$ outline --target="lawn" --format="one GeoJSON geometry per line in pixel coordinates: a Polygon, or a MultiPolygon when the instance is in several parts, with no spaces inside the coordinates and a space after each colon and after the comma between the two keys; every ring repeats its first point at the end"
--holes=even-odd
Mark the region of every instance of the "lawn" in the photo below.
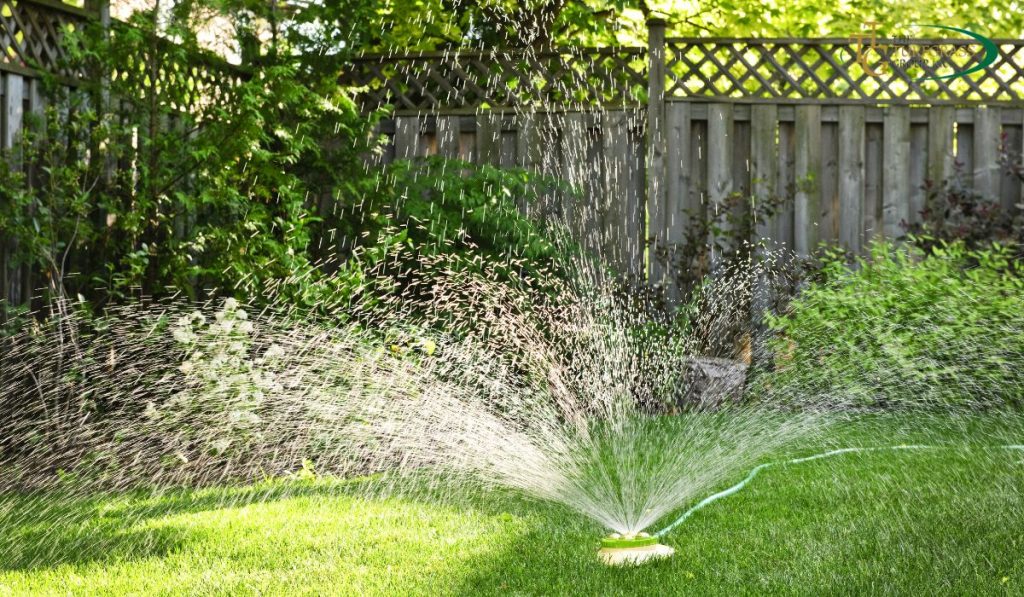
{"type": "Polygon", "coordinates": [[[280,482],[247,487],[64,500],[58,495],[0,497],[0,594],[445,594],[753,594],[776,593],[1024,594],[1024,450],[988,449],[985,445],[1024,443],[1024,425],[1019,417],[980,415],[953,417],[871,415],[838,425],[823,439],[790,448],[779,458],[846,446],[875,446],[929,442],[956,447],[931,451],[883,451],[852,454],[766,470],[749,487],[698,512],[664,541],[678,550],[672,559],[627,569],[606,569],[594,557],[603,529],[562,509],[504,492],[465,497],[461,503],[361,497],[352,484],[328,479],[280,482]]]}

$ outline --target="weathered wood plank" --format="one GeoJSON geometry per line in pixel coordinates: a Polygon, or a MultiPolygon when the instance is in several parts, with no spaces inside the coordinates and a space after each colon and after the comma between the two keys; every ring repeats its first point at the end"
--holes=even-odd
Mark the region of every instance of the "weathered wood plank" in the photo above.
{"type": "Polygon", "coordinates": [[[821,159],[822,155],[821,124],[821,107],[816,105],[797,106],[795,112],[795,154],[794,239],[794,250],[800,257],[808,257],[814,250],[818,242],[818,224],[821,213],[821,159]]]}
{"type": "Polygon", "coordinates": [[[948,106],[932,106],[929,111],[928,132],[927,167],[927,180],[935,187],[940,186],[943,182],[951,177],[953,170],[953,126],[955,113],[953,108],[948,106]]]}
{"type": "Polygon", "coordinates": [[[954,122],[954,137],[955,141],[953,170],[952,175],[958,175],[962,184],[972,188],[974,180],[974,124],[954,122]]]}
{"type": "Polygon", "coordinates": [[[623,243],[626,253],[627,271],[637,280],[646,275],[647,271],[646,231],[647,209],[646,199],[647,185],[646,173],[647,157],[645,149],[645,136],[643,114],[638,111],[627,112],[628,174],[625,227],[626,237],[623,243]]]}
{"type": "MultiPolygon", "coordinates": [[[[750,121],[736,122],[734,118],[732,147],[733,151],[732,162],[733,166],[732,177],[732,192],[734,199],[731,211],[732,222],[739,223],[746,221],[750,216],[751,208],[749,200],[751,193],[751,125],[750,121]]],[[[750,237],[742,240],[749,241],[750,237]]]]}
{"type": "MultiPolygon", "coordinates": [[[[708,176],[708,127],[706,119],[698,121],[691,121],[691,139],[693,139],[691,154],[691,185],[689,195],[685,197],[685,209],[698,217],[702,221],[706,219],[709,211],[708,176]]],[[[706,242],[706,239],[691,239],[695,242],[706,242]]],[[[684,234],[688,234],[690,230],[684,229],[684,234]]]]}
{"type": "MultiPolygon", "coordinates": [[[[20,74],[4,73],[2,77],[3,89],[2,113],[0,117],[3,125],[0,137],[0,149],[11,150],[15,147],[22,129],[24,117],[23,110],[25,79],[20,74]]],[[[4,308],[0,310],[0,318],[5,322],[7,317],[6,308],[7,304],[18,304],[23,301],[21,278],[24,270],[11,263],[11,255],[17,251],[17,246],[10,238],[0,238],[0,249],[4,250],[0,256],[0,297],[4,302],[4,308]]],[[[18,169],[21,165],[21,157],[17,151],[11,151],[12,167],[18,169]]]]}
{"type": "Polygon", "coordinates": [[[778,182],[776,194],[782,202],[775,220],[776,240],[780,247],[792,248],[793,244],[794,202],[795,142],[794,124],[790,122],[779,123],[778,182]]]}
{"type": "Polygon", "coordinates": [[[602,209],[604,198],[604,185],[606,164],[603,155],[603,135],[601,129],[601,118],[599,114],[587,115],[585,122],[586,127],[585,148],[585,154],[587,175],[584,181],[585,189],[581,211],[584,215],[583,229],[584,233],[584,247],[591,252],[597,253],[601,251],[603,213],[602,209]]]}
{"type": "Polygon", "coordinates": [[[502,120],[501,114],[491,113],[482,113],[477,116],[476,143],[476,164],[500,165],[501,153],[501,142],[502,120]]]}
{"type": "MultiPolygon", "coordinates": [[[[648,53],[649,61],[648,78],[648,103],[646,117],[646,145],[647,149],[646,162],[647,181],[646,188],[646,197],[647,211],[651,218],[650,246],[656,248],[658,242],[664,242],[664,238],[660,235],[662,215],[666,201],[667,186],[665,162],[667,151],[667,120],[664,94],[666,77],[665,54],[665,21],[661,19],[650,19],[648,23],[648,53]]],[[[652,250],[649,263],[648,275],[652,281],[658,280],[662,275],[652,250]]]]}
{"type": "Polygon", "coordinates": [[[864,234],[862,240],[865,244],[874,238],[879,238],[883,235],[882,190],[883,144],[883,124],[870,123],[865,125],[865,155],[864,178],[864,234]]]}
{"type": "Polygon", "coordinates": [[[395,159],[411,159],[422,155],[421,150],[421,123],[419,117],[409,116],[396,117],[394,142],[395,148],[395,159]]]}
{"type": "Polygon", "coordinates": [[[517,143],[516,136],[514,131],[507,131],[503,130],[500,137],[500,155],[499,164],[501,168],[514,168],[516,165],[516,153],[517,143]]]}
{"type": "MultiPolygon", "coordinates": [[[[464,130],[460,130],[459,139],[459,158],[464,161],[471,162],[475,162],[476,150],[476,137],[475,132],[468,132],[464,130]]],[[[463,126],[462,122],[459,127],[463,126]]]]}
{"type": "MultiPolygon", "coordinates": [[[[1010,171],[1005,170],[1000,173],[1000,203],[1003,209],[1011,213],[1016,209],[1015,204],[1022,201],[1022,189],[1021,180],[1010,171]]],[[[1005,143],[1007,151],[1017,155],[1024,153],[1024,131],[1019,122],[1013,125],[1004,124],[1003,128],[1005,139],[1005,143]]]]}
{"type": "Polygon", "coordinates": [[[629,132],[627,114],[622,109],[605,112],[602,121],[602,150],[604,165],[604,188],[602,206],[604,213],[602,220],[601,237],[602,254],[622,272],[630,271],[634,264],[629,263],[629,236],[628,221],[629,217],[630,177],[629,132]]]}
{"type": "Polygon", "coordinates": [[[838,123],[822,123],[822,153],[820,182],[821,196],[820,209],[819,240],[827,242],[833,242],[838,240],[839,212],[839,188],[838,184],[839,162],[838,149],[839,151],[838,123]]]}
{"type": "Polygon", "coordinates": [[[0,138],[0,149],[9,149],[14,148],[23,125],[24,119],[24,92],[25,78],[18,74],[8,73],[4,75],[3,104],[3,129],[0,138]]]}
{"type": "Polygon", "coordinates": [[[860,106],[840,106],[839,111],[839,199],[840,203],[839,218],[839,241],[846,249],[856,252],[860,251],[863,232],[865,137],[864,108],[860,106]]]}
{"type": "Polygon", "coordinates": [[[922,222],[922,213],[925,208],[927,193],[925,187],[928,175],[927,164],[928,154],[928,124],[911,124],[910,141],[910,147],[909,214],[908,224],[916,224],[922,222]]]}
{"type": "Polygon", "coordinates": [[[521,113],[517,118],[516,128],[517,160],[517,165],[522,168],[535,171],[539,168],[540,158],[540,140],[537,134],[537,113],[521,113]]]}
{"type": "Polygon", "coordinates": [[[990,106],[977,108],[975,112],[974,133],[974,165],[973,169],[974,179],[974,189],[987,199],[995,200],[999,198],[1000,168],[998,161],[1001,138],[1001,111],[999,107],[990,106]]]}
{"type": "Polygon", "coordinates": [[[674,278],[671,261],[675,250],[685,242],[687,226],[691,225],[688,210],[692,191],[691,168],[696,140],[693,136],[690,116],[691,104],[683,103],[672,103],[666,107],[666,178],[664,203],[652,216],[652,226],[656,233],[655,257],[651,260],[662,267],[652,279],[665,285],[669,296],[673,300],[679,299],[679,289],[673,282],[674,278]]]}
{"type": "MultiPolygon", "coordinates": [[[[562,177],[562,163],[560,149],[561,132],[560,127],[561,122],[559,117],[550,113],[542,113],[537,115],[535,120],[539,146],[539,172],[548,177],[557,179],[562,177]]],[[[552,189],[551,192],[545,192],[541,198],[539,208],[536,213],[536,217],[545,220],[560,213],[562,202],[561,195],[552,189]]]]}
{"type": "MultiPolygon", "coordinates": [[[[708,205],[709,215],[715,218],[717,227],[727,234],[731,227],[727,217],[726,203],[733,190],[733,143],[734,129],[732,104],[708,104],[707,139],[707,159],[708,163],[707,178],[708,205]]],[[[722,257],[718,248],[724,239],[709,238],[712,248],[712,262],[722,257]]]]}
{"type": "MultiPolygon", "coordinates": [[[[758,204],[770,201],[776,196],[778,176],[778,165],[776,140],[778,112],[775,104],[758,104],[751,107],[751,162],[752,198],[755,214],[759,211],[758,204]]],[[[773,227],[773,221],[759,221],[756,227],[754,242],[774,240],[776,231],[773,227]]]]}
{"type": "Polygon", "coordinates": [[[910,132],[910,111],[908,107],[894,106],[886,110],[883,129],[882,212],[882,232],[887,239],[895,239],[903,236],[902,223],[910,221],[910,151],[911,147],[910,132]]]}
{"type": "Polygon", "coordinates": [[[560,147],[560,156],[563,179],[572,189],[568,192],[563,193],[562,204],[563,221],[561,223],[572,233],[573,237],[579,239],[586,233],[585,220],[587,216],[582,208],[589,204],[586,194],[585,183],[590,171],[587,159],[587,151],[588,133],[583,113],[573,112],[564,116],[560,147]]]}
{"type": "Polygon", "coordinates": [[[442,157],[450,159],[458,159],[460,151],[459,143],[460,131],[460,125],[458,116],[445,115],[437,117],[436,123],[437,153],[442,157]]]}

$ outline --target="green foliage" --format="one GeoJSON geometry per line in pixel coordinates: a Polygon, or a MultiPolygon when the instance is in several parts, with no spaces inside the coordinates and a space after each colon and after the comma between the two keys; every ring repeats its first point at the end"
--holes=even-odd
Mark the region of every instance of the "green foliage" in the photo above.
{"type": "MultiPolygon", "coordinates": [[[[28,127],[18,148],[5,157],[0,188],[0,226],[15,248],[12,259],[42,271],[54,297],[82,295],[98,306],[139,294],[155,296],[179,291],[197,300],[216,293],[258,297],[272,283],[281,297],[306,305],[343,300],[362,284],[360,272],[348,269],[336,276],[325,276],[313,239],[342,226],[349,213],[324,209],[328,201],[351,199],[368,181],[361,157],[369,149],[371,118],[363,117],[330,73],[309,68],[299,56],[264,62],[248,70],[237,70],[200,52],[186,10],[160,31],[181,41],[170,45],[156,34],[155,16],[139,12],[130,26],[117,27],[110,37],[91,27],[68,38],[73,64],[94,75],[92,88],[69,94],[51,80],[50,107],[40,121],[28,127]],[[194,85],[160,76],[154,69],[207,71],[220,90],[202,96],[194,85]],[[99,84],[111,72],[107,88],[99,84]]],[[[328,256],[342,262],[347,256],[328,256]]]]}
{"type": "Polygon", "coordinates": [[[756,198],[737,193],[731,193],[718,204],[686,210],[687,221],[682,242],[659,244],[653,247],[653,258],[675,273],[676,277],[673,281],[683,294],[687,295],[697,290],[713,269],[749,262],[759,247],[749,242],[750,238],[755,238],[757,230],[771,220],[786,205],[786,198],[778,196],[756,198]]]}
{"type": "Polygon", "coordinates": [[[987,0],[967,6],[951,0],[924,3],[901,0],[895,2],[875,0],[825,6],[816,0],[787,0],[783,2],[761,3],[748,0],[714,0],[710,2],[681,3],[670,0],[479,0],[468,2],[454,0],[390,0],[360,13],[364,47],[378,51],[401,49],[429,50],[456,47],[499,47],[563,45],[643,45],[646,35],[646,18],[665,17],[669,36],[784,37],[829,37],[846,38],[868,29],[867,23],[875,22],[880,37],[911,36],[935,37],[934,31],[913,26],[938,25],[962,27],[992,38],[1018,38],[1024,31],[1024,15],[1011,0],[987,0]]]}
{"type": "Polygon", "coordinates": [[[0,157],[0,225],[9,247],[9,258],[12,266],[27,266],[42,272],[50,291],[61,295],[69,256],[77,249],[81,249],[97,236],[98,228],[91,217],[90,193],[97,183],[96,176],[83,158],[104,132],[94,127],[95,115],[72,98],[66,98],[66,106],[80,115],[73,119],[53,106],[48,107],[40,119],[33,114],[15,148],[0,157]]]}
{"type": "Polygon", "coordinates": [[[560,245],[551,240],[550,231],[524,215],[520,208],[536,204],[542,193],[553,191],[557,186],[554,181],[546,180],[520,169],[504,169],[435,157],[393,163],[378,176],[373,188],[352,210],[358,217],[351,227],[341,230],[348,238],[364,238],[363,246],[403,247],[409,260],[402,263],[401,268],[417,267],[437,256],[452,256],[443,266],[452,267],[456,261],[467,264],[479,259],[491,260],[506,272],[532,272],[540,268],[554,265],[560,255],[560,245]]]}
{"type": "MultiPolygon", "coordinates": [[[[1024,211],[1004,209],[998,198],[984,196],[964,180],[962,165],[958,164],[954,176],[938,185],[927,183],[923,186],[927,192],[926,208],[921,213],[920,221],[912,224],[903,223],[910,241],[930,253],[935,247],[942,248],[945,244],[960,241],[968,248],[984,248],[994,240],[1014,248],[1019,260],[1024,254],[1024,211]]],[[[1024,178],[1018,155],[1015,159],[1003,151],[1000,158],[1008,173],[1024,178]]]]}
{"type": "Polygon", "coordinates": [[[788,314],[769,317],[776,370],[758,380],[778,394],[790,392],[796,400],[828,400],[874,406],[950,405],[955,404],[1019,404],[1024,391],[1024,369],[1021,365],[1024,330],[1024,273],[1005,246],[993,244],[984,249],[967,249],[962,242],[934,245],[929,256],[915,247],[896,247],[883,243],[872,244],[869,258],[859,258],[851,269],[839,252],[829,252],[824,259],[823,280],[810,285],[791,303],[788,314]]]}

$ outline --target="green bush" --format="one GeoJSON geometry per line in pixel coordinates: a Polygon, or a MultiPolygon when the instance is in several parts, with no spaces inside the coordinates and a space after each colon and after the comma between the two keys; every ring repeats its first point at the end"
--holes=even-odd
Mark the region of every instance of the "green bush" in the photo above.
{"type": "Polygon", "coordinates": [[[821,281],[809,285],[791,304],[786,314],[768,317],[775,370],[758,379],[753,391],[787,395],[793,399],[874,406],[1019,405],[1024,394],[1024,275],[1008,247],[994,243],[983,249],[967,249],[961,241],[932,247],[928,256],[919,248],[877,243],[871,247],[870,255],[848,266],[837,251],[826,255],[821,281]]]}
{"type": "Polygon", "coordinates": [[[422,258],[444,254],[478,255],[509,263],[518,262],[528,270],[552,265],[561,256],[559,244],[551,240],[551,230],[524,215],[520,207],[537,204],[542,194],[556,191],[558,182],[520,169],[505,169],[436,157],[394,162],[378,176],[374,188],[360,203],[349,229],[343,230],[349,238],[365,238],[373,244],[393,244],[397,241],[412,248],[422,258]]]}

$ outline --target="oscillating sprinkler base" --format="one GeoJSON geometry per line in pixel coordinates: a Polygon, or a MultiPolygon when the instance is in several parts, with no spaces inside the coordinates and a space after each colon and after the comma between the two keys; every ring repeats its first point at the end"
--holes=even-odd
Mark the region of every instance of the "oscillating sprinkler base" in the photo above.
{"type": "Polygon", "coordinates": [[[658,538],[642,533],[635,537],[621,537],[613,535],[602,539],[601,548],[598,553],[599,557],[604,564],[612,566],[631,564],[639,564],[649,560],[666,558],[674,554],[674,549],[658,543],[658,538]]]}

